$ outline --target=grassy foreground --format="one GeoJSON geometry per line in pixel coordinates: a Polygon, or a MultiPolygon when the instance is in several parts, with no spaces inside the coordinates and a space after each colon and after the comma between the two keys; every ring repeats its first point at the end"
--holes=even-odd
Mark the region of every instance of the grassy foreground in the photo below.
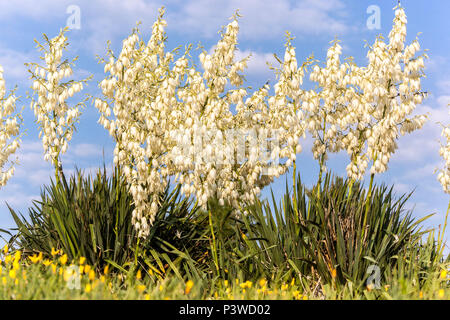
{"type": "Polygon", "coordinates": [[[367,193],[361,184],[349,184],[348,180],[326,174],[319,193],[305,187],[298,176],[293,191],[287,189],[281,200],[259,201],[248,209],[247,215],[234,216],[229,208],[210,203],[206,212],[179,196],[179,186],[160,194],[161,209],[153,229],[154,233],[145,240],[137,240],[131,220],[133,203],[117,169],[110,178],[104,169],[91,178],[79,172],[68,181],[48,186],[30,210],[28,219],[10,209],[17,226],[14,235],[5,231],[11,237],[7,246],[0,251],[0,299],[213,299],[274,299],[297,300],[346,299],[450,299],[450,257],[444,255],[444,230],[422,230],[420,223],[427,218],[414,219],[404,205],[409,195],[397,197],[386,186],[374,186],[371,193],[367,193]]]}
{"type": "Polygon", "coordinates": [[[170,274],[162,278],[152,273],[145,273],[133,271],[114,273],[107,267],[102,270],[95,270],[85,262],[83,257],[76,261],[69,262],[66,255],[54,250],[52,258],[44,258],[42,254],[36,254],[25,258],[19,250],[11,254],[6,246],[2,252],[2,260],[0,270],[0,299],[132,299],[136,300],[171,299],[229,299],[233,300],[258,299],[308,300],[313,299],[450,299],[449,277],[447,271],[449,266],[445,265],[425,277],[419,274],[406,275],[393,271],[394,278],[390,279],[389,284],[378,288],[367,287],[362,290],[357,290],[349,283],[339,289],[333,285],[320,285],[305,287],[300,279],[295,277],[285,282],[261,279],[255,283],[244,279],[217,279],[213,281],[184,281],[170,274]]]}

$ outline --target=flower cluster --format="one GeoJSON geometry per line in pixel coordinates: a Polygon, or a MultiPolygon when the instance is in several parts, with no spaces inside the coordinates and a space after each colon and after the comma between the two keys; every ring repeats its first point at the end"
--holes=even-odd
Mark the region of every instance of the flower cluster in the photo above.
{"type": "Polygon", "coordinates": [[[310,113],[308,127],[315,139],[313,150],[315,158],[326,161],[327,152],[347,151],[351,158],[351,162],[347,167],[348,176],[356,180],[360,180],[371,162],[370,174],[386,172],[388,161],[397,148],[398,137],[422,127],[426,120],[425,115],[411,116],[417,104],[421,103],[425,95],[421,90],[421,79],[423,75],[425,54],[415,57],[420,48],[417,38],[411,45],[405,46],[406,32],[406,16],[403,8],[398,7],[395,12],[394,24],[389,36],[389,43],[385,42],[381,35],[368,50],[368,66],[358,67],[350,57],[346,63],[340,63],[341,47],[335,40],[328,52],[326,68],[315,66],[310,78],[319,84],[320,90],[316,97],[314,92],[310,92],[310,96],[315,96],[314,102],[303,106],[310,113]]]}
{"type": "Polygon", "coordinates": [[[147,235],[159,208],[157,195],[166,188],[168,179],[173,177],[186,197],[196,197],[197,203],[206,209],[209,199],[214,198],[221,204],[229,204],[242,213],[241,204],[251,202],[263,188],[295,163],[296,155],[302,150],[298,140],[308,130],[314,138],[313,153],[323,172],[329,152],[347,151],[352,159],[346,170],[352,179],[361,179],[371,162],[370,174],[385,172],[391,156],[397,147],[396,141],[398,136],[420,128],[426,120],[424,116],[410,116],[425,95],[420,87],[426,55],[415,57],[420,48],[417,40],[405,47],[406,15],[400,6],[396,11],[394,26],[386,44],[380,36],[368,51],[368,66],[358,67],[351,58],[341,63],[342,47],[334,40],[327,54],[326,67],[315,65],[309,78],[318,84],[318,88],[311,90],[301,89],[305,72],[312,63],[311,57],[299,67],[289,33],[283,60],[279,59],[280,68],[273,68],[278,78],[272,94],[267,84],[250,94],[243,86],[243,74],[250,56],[236,62],[237,38],[239,27],[236,14],[221,33],[221,37],[212,52],[202,51],[199,58],[203,71],[199,71],[190,56],[190,45],[176,61],[174,57],[179,48],[165,54],[165,22],[162,8],[152,30],[152,36],[147,44],[141,40],[137,28],[124,42],[118,58],[108,49],[109,60],[101,59],[109,76],[100,83],[104,98],[95,100],[95,106],[101,113],[99,121],[116,140],[114,162],[122,167],[134,199],[133,221],[141,236],[147,235]]]}
{"type": "Polygon", "coordinates": [[[3,69],[0,65],[0,187],[4,186],[14,173],[14,165],[18,160],[9,161],[10,156],[14,154],[20,145],[20,138],[19,131],[22,120],[21,118],[21,114],[15,114],[17,97],[12,93],[6,96],[5,82],[3,76],[3,69]]]}
{"type": "Polygon", "coordinates": [[[159,205],[157,195],[165,189],[169,177],[175,177],[176,182],[182,185],[182,192],[187,196],[195,196],[199,205],[206,208],[209,199],[216,198],[222,204],[226,203],[241,211],[240,203],[253,200],[263,187],[285,172],[301,149],[297,141],[303,133],[301,118],[299,86],[302,82],[304,67],[298,68],[293,47],[288,45],[274,96],[269,97],[269,86],[264,86],[249,96],[247,90],[242,87],[243,77],[240,73],[245,69],[249,56],[236,62],[237,36],[239,28],[236,15],[222,31],[221,38],[210,55],[205,50],[198,56],[204,71],[199,72],[189,59],[190,45],[181,57],[174,61],[174,52],[164,53],[166,36],[164,30],[166,23],[161,8],[159,17],[153,26],[151,39],[147,44],[139,38],[137,29],[124,41],[120,55],[116,59],[111,50],[107,51],[110,59],[102,61],[109,76],[100,83],[104,99],[95,99],[95,106],[101,113],[99,121],[115,139],[114,162],[122,167],[134,199],[133,222],[142,237],[146,236],[158,210],[159,205]],[[287,158],[287,162],[281,163],[280,158],[287,158]]]}
{"type": "Polygon", "coordinates": [[[445,138],[446,143],[441,145],[439,152],[442,157],[445,161],[444,168],[439,171],[438,175],[438,179],[442,186],[444,191],[445,192],[450,194],[450,125],[446,125],[448,126],[444,126],[442,130],[442,134],[445,138]]]}
{"type": "Polygon", "coordinates": [[[110,76],[103,80],[100,84],[105,99],[95,99],[95,105],[101,114],[99,121],[110,133],[117,143],[114,152],[114,163],[122,167],[135,203],[135,209],[133,213],[133,222],[138,230],[140,236],[146,236],[157,212],[159,203],[157,195],[165,189],[168,178],[173,172],[168,153],[173,147],[173,142],[168,137],[170,132],[178,128],[182,122],[184,116],[182,106],[176,97],[176,89],[185,76],[187,64],[187,53],[177,60],[171,69],[171,64],[174,60],[174,54],[170,52],[164,53],[166,35],[164,29],[166,22],[162,19],[164,10],[161,10],[158,20],[154,24],[151,38],[147,44],[140,40],[137,29],[123,42],[122,51],[116,59],[111,51],[109,51],[109,61],[105,63],[105,72],[109,72],[110,76]],[[113,112],[114,119],[109,118],[113,112]]]}
{"type": "Polygon", "coordinates": [[[345,128],[357,120],[353,114],[348,112],[352,105],[347,102],[354,97],[354,92],[350,88],[349,70],[351,69],[350,63],[341,64],[340,59],[342,48],[337,41],[333,41],[332,46],[328,49],[326,65],[323,69],[316,64],[310,74],[310,80],[317,82],[318,86],[321,90],[311,90],[306,93],[302,108],[307,112],[307,127],[314,140],[312,151],[315,159],[319,160],[321,171],[325,171],[325,163],[328,158],[327,152],[339,152],[343,147],[343,136],[341,128],[345,128]]]}
{"type": "Polygon", "coordinates": [[[39,136],[42,140],[46,161],[51,161],[55,168],[60,168],[59,156],[66,151],[75,129],[75,124],[78,120],[80,115],[80,107],[84,105],[84,102],[77,103],[75,106],[71,107],[67,104],[67,100],[83,89],[83,86],[90,78],[79,81],[70,80],[66,82],[61,82],[62,79],[69,77],[73,74],[72,67],[77,58],[73,59],[71,62],[62,59],[64,51],[69,44],[65,35],[67,28],[62,30],[55,38],[49,40],[45,34],[46,46],[45,46],[36,41],[38,49],[45,54],[40,58],[45,62],[45,66],[41,66],[36,63],[28,63],[30,75],[33,80],[32,89],[37,96],[37,100],[32,98],[31,106],[34,111],[38,125],[40,129],[39,136]]]}

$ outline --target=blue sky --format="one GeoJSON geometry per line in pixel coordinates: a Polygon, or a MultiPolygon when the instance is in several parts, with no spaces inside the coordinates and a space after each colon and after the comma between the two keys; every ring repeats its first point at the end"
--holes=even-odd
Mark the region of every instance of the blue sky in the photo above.
{"type": "MultiPolygon", "coordinates": [[[[249,85],[257,88],[269,80],[274,84],[274,78],[265,61],[274,62],[272,54],[283,55],[285,30],[289,31],[296,37],[293,43],[296,48],[298,61],[304,61],[312,52],[317,59],[324,61],[329,42],[336,37],[340,38],[344,56],[354,56],[358,64],[366,64],[364,40],[372,44],[377,34],[388,35],[394,15],[393,8],[398,1],[357,0],[352,1],[334,0],[260,1],[172,0],[168,1],[134,0],[121,1],[113,0],[42,0],[38,2],[29,0],[0,0],[0,63],[3,67],[7,88],[12,89],[16,84],[21,98],[18,107],[25,106],[24,117],[26,132],[19,154],[20,165],[16,169],[16,174],[0,192],[0,228],[11,228],[13,224],[5,202],[25,214],[32,200],[39,198],[41,186],[49,181],[53,168],[43,160],[43,152],[26,92],[31,85],[24,62],[38,62],[39,58],[33,39],[42,40],[42,32],[53,38],[67,23],[69,6],[76,5],[80,8],[81,28],[72,30],[68,33],[70,45],[67,57],[79,56],[74,76],[80,79],[90,74],[94,76],[85,92],[97,96],[101,95],[97,85],[103,78],[103,67],[97,63],[96,55],[105,56],[106,41],[111,39],[113,51],[118,52],[122,42],[138,21],[142,21],[141,30],[146,40],[150,35],[150,28],[157,16],[157,10],[163,4],[166,8],[168,48],[199,42],[208,50],[217,42],[220,27],[228,23],[228,19],[238,8],[241,15],[239,41],[240,55],[253,54],[246,74],[249,85]],[[369,30],[366,23],[369,16],[366,9],[371,5],[378,5],[380,9],[381,28],[369,30]]],[[[436,226],[443,222],[449,198],[442,190],[433,171],[443,163],[438,154],[440,131],[437,121],[448,123],[449,115],[446,106],[450,101],[450,21],[447,16],[450,11],[450,1],[438,1],[402,0],[408,19],[408,43],[418,34],[422,48],[429,49],[429,56],[423,88],[431,94],[417,109],[418,113],[431,112],[430,120],[422,130],[400,139],[398,152],[392,157],[389,171],[376,177],[376,181],[394,185],[399,195],[416,189],[408,205],[414,208],[415,216],[420,217],[430,213],[437,213],[425,225],[436,226]]],[[[92,105],[88,103],[67,153],[63,158],[65,172],[72,172],[75,166],[90,171],[104,164],[111,165],[113,144],[109,135],[97,122],[99,114],[92,105]]],[[[299,155],[298,166],[306,183],[310,184],[317,179],[318,167],[310,153],[311,139],[301,141],[305,150],[299,155]]],[[[335,174],[344,175],[348,159],[346,153],[331,156],[329,167],[335,174]]],[[[280,195],[284,190],[285,176],[272,183],[275,194],[280,195]]]]}

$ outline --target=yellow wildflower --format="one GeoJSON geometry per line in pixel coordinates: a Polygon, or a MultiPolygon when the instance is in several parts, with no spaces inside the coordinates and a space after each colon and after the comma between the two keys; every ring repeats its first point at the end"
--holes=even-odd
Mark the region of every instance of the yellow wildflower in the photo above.
{"type": "Polygon", "coordinates": [[[52,247],[51,251],[51,255],[54,256],[55,256],[60,253],[60,251],[55,249],[55,248],[52,247]]]}
{"type": "Polygon", "coordinates": [[[257,289],[257,293],[260,294],[260,293],[264,294],[268,291],[267,290],[266,286],[261,287],[263,288],[257,289]]]}
{"type": "Polygon", "coordinates": [[[420,291],[419,294],[419,298],[422,299],[423,297],[423,291],[420,291]]]}
{"type": "Polygon", "coordinates": [[[42,256],[42,252],[40,252],[39,255],[37,255],[35,254],[29,257],[28,257],[31,261],[33,264],[37,263],[42,260],[43,254],[42,256]]]}
{"type": "Polygon", "coordinates": [[[141,293],[145,291],[146,287],[146,286],[142,284],[143,285],[138,285],[137,288],[138,292],[141,293]]]}
{"type": "Polygon", "coordinates": [[[144,299],[146,300],[150,300],[150,295],[149,294],[145,294],[144,299]]]}
{"type": "Polygon", "coordinates": [[[291,284],[289,285],[294,286],[295,284],[295,278],[292,278],[291,284]]]}
{"type": "Polygon", "coordinates": [[[52,273],[55,274],[56,274],[57,269],[56,265],[52,263],[51,265],[52,269],[52,273]]]}
{"type": "Polygon", "coordinates": [[[11,279],[15,279],[16,277],[16,271],[15,269],[11,269],[9,272],[9,276],[11,279]]]}
{"type": "Polygon", "coordinates": [[[89,277],[89,280],[93,281],[95,278],[95,274],[94,270],[90,270],[88,277],[89,277]]]}
{"type": "Polygon", "coordinates": [[[4,260],[6,264],[9,264],[12,259],[11,255],[7,255],[5,258],[5,260],[4,260]]]}
{"type": "Polygon", "coordinates": [[[240,285],[241,288],[243,289],[247,288],[251,288],[252,287],[252,283],[251,281],[247,281],[241,284],[240,285]]]}
{"type": "Polygon", "coordinates": [[[62,265],[65,265],[66,264],[68,259],[67,254],[64,254],[64,255],[60,257],[60,261],[62,265]]]}
{"type": "Polygon", "coordinates": [[[79,260],[79,264],[82,265],[85,263],[86,259],[85,257],[81,256],[79,260]]]}
{"type": "Polygon", "coordinates": [[[441,270],[440,274],[440,278],[442,279],[446,279],[447,277],[447,270],[441,270]]]}
{"type": "Polygon", "coordinates": [[[264,279],[259,280],[259,284],[262,288],[263,287],[266,285],[267,281],[267,280],[263,278],[264,279]]]}
{"type": "Polygon", "coordinates": [[[227,287],[228,287],[228,280],[224,280],[224,286],[227,287]]]}
{"type": "Polygon", "coordinates": [[[440,298],[444,298],[445,293],[444,289],[440,289],[438,293],[438,295],[440,298]]]}
{"type": "Polygon", "coordinates": [[[6,285],[7,281],[7,278],[6,277],[2,277],[2,281],[3,285],[6,285]]]}
{"type": "Polygon", "coordinates": [[[163,287],[161,284],[159,287],[159,291],[162,292],[163,291],[163,287]]]}
{"type": "Polygon", "coordinates": [[[283,283],[281,287],[281,289],[282,291],[286,291],[288,289],[288,285],[283,283]]]}
{"type": "Polygon", "coordinates": [[[104,275],[107,275],[109,271],[109,265],[106,265],[104,269],[104,275]]]}
{"type": "Polygon", "coordinates": [[[84,273],[87,274],[91,271],[91,266],[87,264],[85,265],[84,266],[84,273]]]}
{"type": "Polygon", "coordinates": [[[333,279],[336,278],[337,273],[336,269],[332,268],[331,271],[331,275],[333,279]]]}
{"type": "Polygon", "coordinates": [[[14,257],[14,262],[17,263],[20,261],[21,255],[21,251],[16,251],[14,257]]]}
{"type": "Polygon", "coordinates": [[[137,272],[136,277],[137,280],[141,280],[142,276],[142,275],[140,268],[137,272]]]}
{"type": "Polygon", "coordinates": [[[47,267],[52,264],[52,263],[53,262],[48,259],[44,259],[42,263],[47,267]]]}
{"type": "Polygon", "coordinates": [[[9,248],[7,244],[3,247],[3,252],[5,256],[8,252],[9,248]]]}
{"type": "Polygon", "coordinates": [[[87,285],[86,283],[85,290],[86,294],[87,293],[91,292],[92,288],[91,284],[89,282],[87,285]]]}
{"type": "Polygon", "coordinates": [[[186,282],[185,293],[187,295],[189,294],[191,290],[194,285],[194,282],[191,280],[189,280],[186,282]]]}
{"type": "Polygon", "coordinates": [[[66,281],[66,282],[72,279],[73,274],[74,276],[75,271],[71,268],[64,270],[63,277],[64,281],[66,281]]]}

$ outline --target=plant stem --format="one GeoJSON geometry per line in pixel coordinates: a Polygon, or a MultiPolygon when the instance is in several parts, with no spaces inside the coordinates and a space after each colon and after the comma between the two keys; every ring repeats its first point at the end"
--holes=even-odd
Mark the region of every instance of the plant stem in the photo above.
{"type": "Polygon", "coordinates": [[[299,217],[298,218],[298,213],[297,194],[297,190],[296,171],[296,163],[294,159],[293,164],[293,204],[294,208],[295,216],[296,223],[298,223],[299,217]]]}
{"type": "Polygon", "coordinates": [[[438,257],[441,257],[443,252],[444,246],[443,242],[444,238],[445,231],[447,227],[448,215],[449,215],[450,207],[450,200],[449,202],[444,221],[444,225],[442,231],[440,231],[438,238],[439,244],[438,242],[439,249],[439,253],[438,257]]]}
{"type": "Polygon", "coordinates": [[[348,194],[347,203],[349,202],[352,195],[352,191],[355,180],[352,178],[349,185],[349,189],[348,194]]]}
{"type": "Polygon", "coordinates": [[[63,177],[63,173],[62,166],[60,164],[59,157],[58,155],[54,164],[55,168],[55,176],[57,185],[59,185],[61,182],[61,177],[63,177]]]}
{"type": "Polygon", "coordinates": [[[319,170],[319,174],[317,188],[317,195],[320,200],[321,187],[322,179],[323,169],[322,171],[324,159],[324,155],[322,155],[319,162],[320,169],[319,170]]]}
{"type": "Polygon", "coordinates": [[[363,240],[366,232],[366,224],[369,207],[370,201],[371,203],[372,194],[373,182],[374,178],[374,174],[371,174],[370,184],[369,185],[369,189],[366,200],[365,210],[363,222],[363,229],[362,238],[363,240]]]}
{"type": "Polygon", "coordinates": [[[216,241],[214,231],[212,220],[212,216],[211,211],[212,210],[208,209],[209,218],[209,222],[211,231],[212,241],[211,249],[215,265],[218,276],[220,272],[218,260],[217,251],[216,241]]]}
{"type": "Polygon", "coordinates": [[[135,254],[135,266],[137,266],[138,253],[139,249],[140,242],[140,238],[137,239],[135,254]]]}

